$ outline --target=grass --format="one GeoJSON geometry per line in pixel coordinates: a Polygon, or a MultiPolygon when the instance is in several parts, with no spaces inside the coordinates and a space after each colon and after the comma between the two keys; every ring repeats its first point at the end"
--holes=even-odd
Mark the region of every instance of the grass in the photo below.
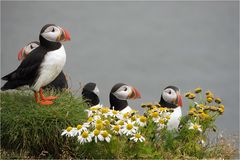
{"type": "MultiPolygon", "coordinates": [[[[18,159],[32,159],[36,158],[53,159],[59,158],[64,159],[93,159],[97,158],[106,159],[177,159],[232,159],[238,157],[239,148],[234,144],[238,144],[238,138],[231,137],[227,138],[215,138],[215,142],[209,141],[204,146],[197,143],[201,135],[184,127],[178,134],[163,129],[158,138],[153,134],[151,134],[151,130],[154,130],[153,126],[149,125],[145,129],[146,141],[143,143],[136,143],[129,141],[126,137],[114,136],[109,143],[105,142],[97,143],[93,142],[81,145],[77,141],[76,137],[70,137],[61,136],[62,130],[68,126],[74,126],[87,120],[87,116],[84,110],[89,107],[81,98],[69,92],[56,93],[59,97],[52,106],[40,106],[35,103],[32,92],[16,91],[18,92],[1,92],[1,148],[0,152],[2,160],[11,158],[18,159]]],[[[54,93],[51,91],[47,91],[48,95],[54,93]]]]}
{"type": "MultiPolygon", "coordinates": [[[[33,93],[29,92],[19,91],[17,92],[11,92],[13,93],[5,92],[1,92],[1,148],[4,148],[6,150],[19,151],[20,154],[24,152],[34,156],[39,155],[44,151],[47,151],[47,155],[57,158],[62,154],[62,151],[68,142],[65,138],[60,135],[62,131],[66,126],[71,125],[76,125],[86,118],[86,114],[83,110],[87,108],[87,105],[83,102],[81,98],[77,98],[69,92],[56,93],[59,97],[52,106],[41,106],[35,102],[33,97],[33,93]]],[[[47,94],[52,94],[51,90],[47,94]]]]}

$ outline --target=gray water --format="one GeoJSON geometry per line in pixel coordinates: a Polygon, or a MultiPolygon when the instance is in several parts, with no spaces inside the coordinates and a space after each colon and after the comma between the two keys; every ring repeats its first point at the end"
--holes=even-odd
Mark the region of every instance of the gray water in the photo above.
{"type": "MultiPolygon", "coordinates": [[[[138,106],[144,102],[150,102],[159,101],[161,92],[167,85],[177,85],[183,93],[200,86],[204,89],[209,89],[224,100],[225,112],[219,119],[217,123],[220,129],[228,133],[237,133],[239,128],[239,27],[238,2],[1,2],[1,76],[13,71],[19,64],[17,57],[18,51],[29,42],[38,39],[38,35],[42,26],[48,23],[54,23],[70,30],[72,40],[64,44],[67,54],[67,62],[63,71],[71,78],[70,83],[71,88],[76,89],[80,87],[79,83],[96,82],[101,92],[101,103],[109,105],[108,98],[109,92],[114,83],[123,82],[135,86],[142,94],[142,99],[128,102],[133,108],[141,110],[138,106]]],[[[183,113],[187,113],[187,100],[184,101],[183,113]]]]}

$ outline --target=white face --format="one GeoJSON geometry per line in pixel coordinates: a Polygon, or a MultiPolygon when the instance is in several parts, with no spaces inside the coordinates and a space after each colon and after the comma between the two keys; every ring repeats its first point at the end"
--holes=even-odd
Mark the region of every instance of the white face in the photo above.
{"type": "Polygon", "coordinates": [[[43,33],[41,33],[42,36],[49,41],[56,42],[58,42],[59,36],[61,36],[62,32],[63,31],[59,28],[61,27],[54,26],[50,26],[46,28],[43,33]]]}
{"type": "Polygon", "coordinates": [[[24,51],[27,56],[30,52],[31,52],[38,47],[40,46],[36,43],[33,42],[24,47],[24,51]]]}
{"type": "Polygon", "coordinates": [[[168,88],[164,90],[162,94],[162,96],[165,101],[169,103],[175,104],[176,103],[177,95],[176,91],[172,90],[174,89],[168,88]]]}
{"type": "Polygon", "coordinates": [[[126,85],[122,85],[124,86],[121,86],[118,90],[113,93],[113,95],[117,97],[118,99],[123,100],[127,100],[129,96],[130,94],[131,96],[132,91],[131,87],[126,85]]]}
{"type": "Polygon", "coordinates": [[[96,86],[94,90],[93,91],[98,97],[100,94],[100,92],[97,86],[96,86]]]}

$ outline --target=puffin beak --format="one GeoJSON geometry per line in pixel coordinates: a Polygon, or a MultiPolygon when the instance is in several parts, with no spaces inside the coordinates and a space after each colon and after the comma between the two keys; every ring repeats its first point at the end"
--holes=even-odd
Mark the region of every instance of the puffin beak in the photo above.
{"type": "Polygon", "coordinates": [[[131,99],[136,99],[141,98],[141,94],[140,93],[136,88],[132,87],[131,88],[132,92],[129,94],[128,98],[131,99]]]}
{"type": "Polygon", "coordinates": [[[61,31],[61,34],[57,37],[57,41],[67,41],[71,40],[70,35],[70,33],[65,29],[59,27],[61,31]]]}
{"type": "Polygon", "coordinates": [[[177,105],[181,107],[182,107],[182,97],[180,93],[178,91],[177,94],[177,105]]]}
{"type": "Polygon", "coordinates": [[[19,51],[18,55],[18,59],[19,61],[22,60],[24,52],[24,48],[23,48],[19,51]]]}

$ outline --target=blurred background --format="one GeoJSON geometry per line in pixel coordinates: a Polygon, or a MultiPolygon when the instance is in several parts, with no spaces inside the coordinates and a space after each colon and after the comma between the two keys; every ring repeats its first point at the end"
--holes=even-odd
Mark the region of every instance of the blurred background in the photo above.
{"type": "MultiPolygon", "coordinates": [[[[239,8],[239,2],[134,2],[53,2],[1,2],[1,76],[13,71],[19,64],[17,56],[19,50],[31,41],[38,40],[40,30],[46,23],[54,23],[69,30],[71,35],[71,41],[64,44],[67,54],[67,62],[63,71],[70,77],[69,84],[72,89],[80,89],[80,83],[95,82],[100,90],[102,104],[109,106],[109,93],[113,85],[120,81],[138,88],[142,95],[142,99],[134,101],[129,101],[130,106],[141,111],[140,104],[144,102],[158,102],[162,91],[167,85],[175,85],[181,89],[182,94],[199,87],[213,91],[215,95],[222,98],[225,106],[225,113],[217,122],[220,129],[227,133],[238,133],[239,127],[239,8]]],[[[184,98],[183,114],[187,114],[188,106],[188,101],[184,98]]]]}

